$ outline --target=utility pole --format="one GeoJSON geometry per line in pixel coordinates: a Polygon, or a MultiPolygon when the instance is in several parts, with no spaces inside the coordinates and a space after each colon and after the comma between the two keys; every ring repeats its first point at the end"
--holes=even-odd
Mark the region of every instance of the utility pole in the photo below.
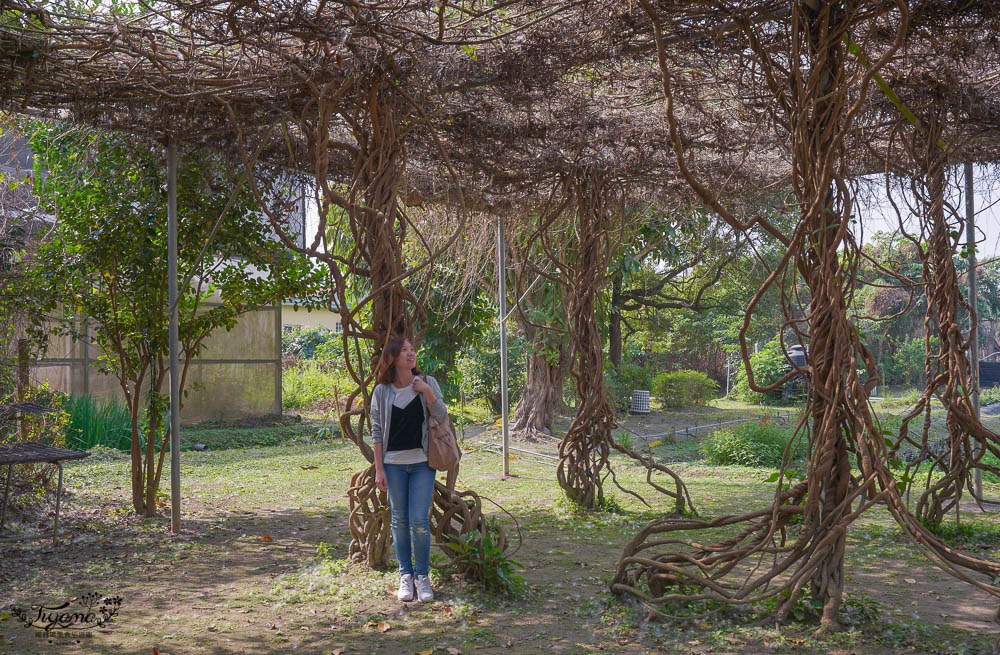
{"type": "Polygon", "coordinates": [[[501,215],[497,221],[497,269],[498,285],[501,373],[501,414],[502,438],[503,478],[510,476],[509,465],[508,393],[508,381],[506,319],[507,315],[506,302],[506,286],[505,282],[506,264],[504,230],[504,221],[501,215]]]}
{"type": "MultiPolygon", "coordinates": [[[[970,394],[976,419],[980,419],[979,364],[977,298],[977,273],[976,269],[974,191],[973,166],[972,162],[966,162],[964,167],[966,204],[966,229],[968,268],[968,293],[970,308],[970,332],[969,341],[971,372],[970,380],[971,386],[970,394]]],[[[977,466],[974,470],[974,483],[976,499],[981,499],[983,494],[982,487],[982,472],[977,466]]],[[[977,445],[977,458],[981,453],[981,445],[977,445]]]]}

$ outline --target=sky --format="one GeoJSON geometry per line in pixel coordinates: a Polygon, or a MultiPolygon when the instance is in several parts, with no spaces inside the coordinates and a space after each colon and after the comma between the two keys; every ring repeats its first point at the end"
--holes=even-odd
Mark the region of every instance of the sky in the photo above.
{"type": "MultiPolygon", "coordinates": [[[[985,166],[975,165],[973,170],[975,223],[977,235],[977,259],[981,261],[1000,255],[1000,180],[993,179],[997,174],[985,166]]],[[[870,199],[863,194],[858,197],[857,213],[862,219],[863,231],[861,235],[862,242],[868,242],[876,232],[894,232],[898,230],[899,222],[895,211],[887,198],[884,179],[881,175],[865,179],[870,183],[870,199]]],[[[949,201],[964,218],[965,212],[964,178],[961,166],[952,170],[948,180],[952,191],[949,201]]],[[[916,230],[916,219],[909,217],[903,222],[906,229],[911,232],[916,230]]],[[[896,200],[900,210],[906,212],[906,203],[896,200]]]]}

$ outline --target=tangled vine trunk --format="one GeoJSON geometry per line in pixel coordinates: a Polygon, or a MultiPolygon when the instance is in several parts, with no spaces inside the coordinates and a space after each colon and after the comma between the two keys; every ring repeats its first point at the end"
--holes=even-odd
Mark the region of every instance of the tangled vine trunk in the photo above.
{"type": "Polygon", "coordinates": [[[612,430],[616,424],[613,408],[607,397],[603,381],[603,339],[599,331],[595,312],[597,295],[603,285],[611,249],[608,218],[614,191],[608,181],[594,171],[587,171],[576,176],[571,183],[576,202],[575,223],[576,240],[568,309],[575,355],[570,371],[577,386],[578,404],[576,414],[559,447],[558,482],[569,498],[584,507],[594,508],[604,505],[603,483],[612,446],[612,430]]]}

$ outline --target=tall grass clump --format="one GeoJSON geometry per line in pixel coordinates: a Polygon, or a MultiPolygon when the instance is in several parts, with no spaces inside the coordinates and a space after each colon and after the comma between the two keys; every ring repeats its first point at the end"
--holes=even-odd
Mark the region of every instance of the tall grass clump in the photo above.
{"type": "Polygon", "coordinates": [[[282,405],[285,410],[308,408],[333,399],[335,386],[342,396],[354,388],[348,377],[320,361],[306,359],[286,368],[282,371],[282,405]]]}
{"type": "MultiPolygon", "coordinates": [[[[709,463],[716,465],[738,465],[754,467],[777,467],[781,465],[783,454],[791,436],[791,430],[786,426],[780,425],[767,416],[761,419],[718,430],[707,437],[702,444],[700,450],[709,463]]],[[[800,446],[792,454],[790,462],[799,458],[804,447],[800,446]]]]}
{"type": "Polygon", "coordinates": [[[70,448],[88,450],[98,445],[129,451],[131,444],[131,419],[126,405],[120,400],[115,398],[104,401],[98,400],[89,395],[72,396],[67,399],[65,408],[69,415],[69,422],[66,429],[66,442],[70,448]]]}

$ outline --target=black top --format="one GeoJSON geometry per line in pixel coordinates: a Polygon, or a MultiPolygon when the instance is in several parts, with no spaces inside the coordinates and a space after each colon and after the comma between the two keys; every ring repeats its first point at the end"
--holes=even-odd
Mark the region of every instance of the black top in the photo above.
{"type": "Polygon", "coordinates": [[[389,431],[387,451],[397,451],[422,448],[422,426],[425,414],[418,394],[404,409],[393,405],[389,431]]]}

